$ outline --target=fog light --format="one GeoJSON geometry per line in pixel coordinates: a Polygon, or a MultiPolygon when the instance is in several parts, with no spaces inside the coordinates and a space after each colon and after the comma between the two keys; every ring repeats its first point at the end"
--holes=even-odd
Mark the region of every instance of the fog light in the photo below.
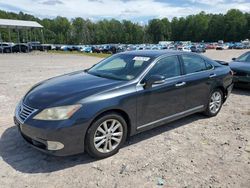
{"type": "Polygon", "coordinates": [[[62,143],[53,141],[47,141],[47,149],[50,150],[59,150],[63,148],[64,146],[62,143]]]}

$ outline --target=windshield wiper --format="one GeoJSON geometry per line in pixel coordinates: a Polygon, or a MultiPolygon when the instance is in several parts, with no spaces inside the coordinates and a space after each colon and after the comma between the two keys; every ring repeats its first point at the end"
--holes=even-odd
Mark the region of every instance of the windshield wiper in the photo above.
{"type": "Polygon", "coordinates": [[[121,80],[125,81],[125,79],[123,79],[119,77],[118,77],[115,75],[108,73],[104,73],[90,72],[86,72],[88,73],[99,77],[113,79],[117,80],[121,80]]]}

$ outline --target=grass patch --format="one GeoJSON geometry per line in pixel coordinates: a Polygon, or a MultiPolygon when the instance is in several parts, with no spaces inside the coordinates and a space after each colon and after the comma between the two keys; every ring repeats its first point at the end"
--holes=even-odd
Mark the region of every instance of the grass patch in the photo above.
{"type": "Polygon", "coordinates": [[[49,51],[48,52],[48,53],[57,54],[69,54],[73,55],[71,54],[76,55],[90,56],[94,57],[105,58],[111,56],[111,54],[95,53],[89,53],[74,51],[57,51],[51,50],[49,51]]]}

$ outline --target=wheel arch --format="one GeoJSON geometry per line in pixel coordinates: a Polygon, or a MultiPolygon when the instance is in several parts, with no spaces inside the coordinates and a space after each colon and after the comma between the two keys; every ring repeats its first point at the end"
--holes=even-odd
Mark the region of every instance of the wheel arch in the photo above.
{"type": "Polygon", "coordinates": [[[91,122],[89,127],[87,128],[89,129],[93,123],[94,122],[98,119],[106,114],[112,113],[116,113],[122,116],[126,122],[127,124],[127,137],[129,137],[131,133],[131,120],[128,114],[128,112],[127,114],[124,110],[115,108],[113,109],[108,109],[99,113],[95,116],[91,122]]]}
{"type": "Polygon", "coordinates": [[[217,89],[221,90],[223,94],[223,103],[226,101],[227,95],[228,94],[226,89],[222,86],[218,86],[214,88],[213,91],[217,89]]]}

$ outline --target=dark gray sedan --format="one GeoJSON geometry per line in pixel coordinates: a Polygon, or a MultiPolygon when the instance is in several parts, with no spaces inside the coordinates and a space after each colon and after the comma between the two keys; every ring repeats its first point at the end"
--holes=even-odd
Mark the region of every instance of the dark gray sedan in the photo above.
{"type": "Polygon", "coordinates": [[[237,58],[233,58],[233,61],[229,64],[234,73],[234,81],[236,86],[244,87],[246,88],[250,88],[250,51],[243,54],[237,58]]]}
{"type": "Polygon", "coordinates": [[[232,73],[230,68],[198,54],[175,51],[146,51],[126,52],[114,55],[104,60],[87,70],[75,72],[49,79],[37,84],[25,95],[17,106],[14,119],[24,139],[30,144],[41,151],[60,156],[76,154],[86,151],[93,157],[102,158],[113,155],[121,148],[127,137],[195,113],[202,112],[210,117],[217,115],[232,89],[233,85],[232,73]]]}

